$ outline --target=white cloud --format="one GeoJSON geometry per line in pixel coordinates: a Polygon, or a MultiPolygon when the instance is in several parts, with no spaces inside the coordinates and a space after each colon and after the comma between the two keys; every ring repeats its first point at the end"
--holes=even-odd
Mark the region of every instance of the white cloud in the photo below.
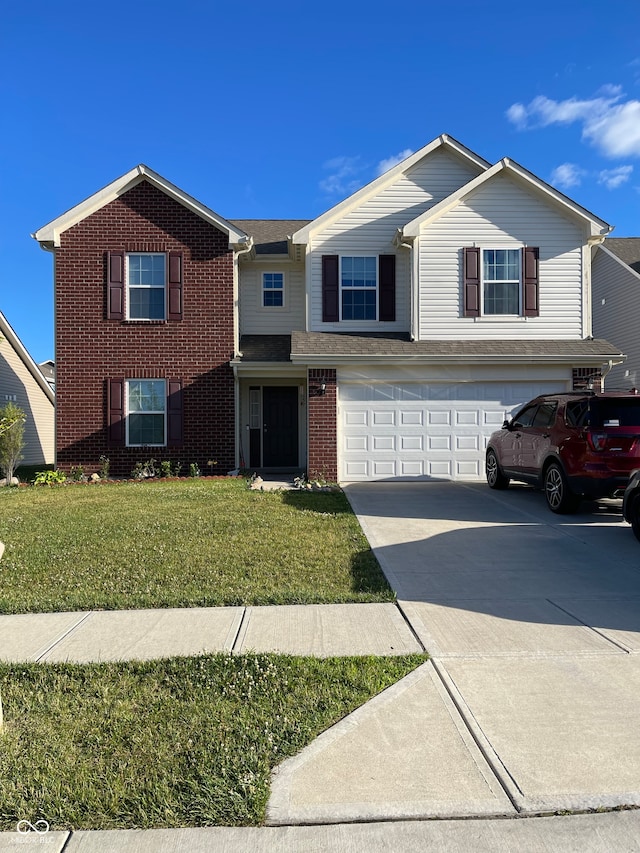
{"type": "Polygon", "coordinates": [[[616,189],[629,180],[633,171],[633,166],[628,165],[626,166],[622,166],[609,170],[601,170],[598,176],[598,183],[605,185],[607,189],[616,189]]]}
{"type": "Polygon", "coordinates": [[[586,174],[585,170],[575,164],[569,163],[564,163],[555,168],[551,175],[551,182],[554,186],[558,186],[564,189],[580,185],[582,178],[586,174]]]}
{"type": "Polygon", "coordinates": [[[520,103],[513,104],[506,112],[507,119],[520,130],[524,130],[556,124],[567,125],[578,121],[582,126],[582,137],[597,147],[605,156],[613,158],[632,156],[640,156],[640,101],[630,100],[620,103],[623,93],[620,86],[608,84],[600,88],[594,97],[587,99],[570,98],[563,101],[556,101],[544,96],[537,96],[527,106],[520,103]]]}
{"type": "Polygon", "coordinates": [[[379,162],[376,171],[376,176],[380,176],[401,162],[414,153],[411,149],[406,149],[395,155],[392,156],[379,162]]]}
{"type": "Polygon", "coordinates": [[[361,185],[361,181],[355,177],[360,170],[360,158],[356,157],[340,156],[327,161],[323,165],[324,169],[330,171],[329,175],[321,181],[319,185],[321,190],[328,195],[346,195],[351,193],[361,185]]]}

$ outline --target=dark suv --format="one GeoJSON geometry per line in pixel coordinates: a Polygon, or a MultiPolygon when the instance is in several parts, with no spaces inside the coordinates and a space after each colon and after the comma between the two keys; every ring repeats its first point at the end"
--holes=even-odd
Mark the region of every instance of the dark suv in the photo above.
{"type": "Polygon", "coordinates": [[[575,392],[540,396],[528,403],[489,438],[486,454],[486,479],[492,489],[505,489],[511,479],[530,483],[544,490],[549,509],[557,513],[568,513],[576,510],[582,498],[611,497],[625,489],[632,471],[640,467],[640,396],[633,393],[599,394],[592,392],[575,392]]]}

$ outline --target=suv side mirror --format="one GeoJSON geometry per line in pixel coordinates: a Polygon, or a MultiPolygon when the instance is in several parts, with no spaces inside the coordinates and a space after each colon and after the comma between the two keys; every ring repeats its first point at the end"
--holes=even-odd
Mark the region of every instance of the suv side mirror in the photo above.
{"type": "Polygon", "coordinates": [[[502,429],[510,430],[511,421],[509,419],[505,419],[504,423],[503,421],[502,429]]]}

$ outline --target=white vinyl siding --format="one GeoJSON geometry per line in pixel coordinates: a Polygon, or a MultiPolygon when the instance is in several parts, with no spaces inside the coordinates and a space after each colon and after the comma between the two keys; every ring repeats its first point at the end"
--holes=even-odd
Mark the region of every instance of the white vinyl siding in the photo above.
{"type": "Polygon", "coordinates": [[[582,226],[576,220],[560,214],[558,208],[508,176],[498,176],[434,222],[425,224],[419,238],[419,339],[517,339],[578,339],[583,337],[583,246],[587,239],[582,226]],[[536,317],[483,317],[476,319],[463,317],[462,280],[463,246],[477,246],[483,248],[521,248],[525,245],[539,247],[539,295],[540,315],[536,317]]]}
{"type": "Polygon", "coordinates": [[[249,263],[240,265],[239,277],[240,299],[240,334],[288,334],[295,330],[305,329],[305,310],[304,271],[302,266],[298,265],[285,267],[281,265],[270,267],[249,263]],[[284,272],[284,307],[275,309],[262,306],[263,272],[284,272]]]}
{"type": "Polygon", "coordinates": [[[604,251],[598,249],[592,263],[592,295],[593,335],[597,338],[602,338],[619,348],[628,358],[622,365],[613,368],[604,381],[606,390],[627,389],[634,387],[640,390],[640,336],[638,332],[640,328],[640,276],[624,264],[604,251]]]}
{"type": "Polygon", "coordinates": [[[413,218],[424,212],[476,176],[480,171],[451,153],[438,150],[417,164],[374,198],[365,202],[312,237],[308,259],[311,298],[309,331],[408,331],[410,327],[410,258],[406,249],[396,252],[396,320],[392,322],[370,321],[322,323],[322,255],[372,255],[391,254],[396,251],[393,243],[398,229],[404,226],[409,218],[413,218]]]}
{"type": "Polygon", "coordinates": [[[0,408],[8,402],[13,402],[25,412],[24,441],[23,459],[20,464],[29,465],[50,464],[54,462],[54,406],[10,343],[0,335],[0,408]]]}

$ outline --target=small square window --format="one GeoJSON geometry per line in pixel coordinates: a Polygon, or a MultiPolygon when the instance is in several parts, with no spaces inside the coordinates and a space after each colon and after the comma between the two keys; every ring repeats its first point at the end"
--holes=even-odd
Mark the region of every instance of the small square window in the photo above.
{"type": "Polygon", "coordinates": [[[262,273],[262,303],[263,307],[268,308],[275,307],[280,308],[284,306],[284,274],[280,272],[274,272],[266,273],[262,273]]]}

